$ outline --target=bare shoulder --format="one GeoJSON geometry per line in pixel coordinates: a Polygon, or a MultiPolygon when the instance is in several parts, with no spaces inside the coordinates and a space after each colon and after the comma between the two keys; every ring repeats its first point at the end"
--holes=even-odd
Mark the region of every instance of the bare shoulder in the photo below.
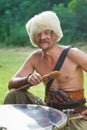
{"type": "Polygon", "coordinates": [[[72,47],[69,52],[69,56],[71,57],[78,56],[76,57],[85,56],[83,55],[87,56],[87,53],[86,53],[79,49],[75,47],[72,47]]]}
{"type": "Polygon", "coordinates": [[[28,59],[29,58],[35,58],[41,55],[42,55],[42,50],[40,49],[38,49],[34,51],[29,55],[28,59]]]}
{"type": "Polygon", "coordinates": [[[79,49],[74,47],[75,48],[71,48],[68,54],[68,58],[71,60],[72,60],[73,63],[78,64],[76,65],[82,67],[86,72],[87,70],[87,53],[86,53],[79,49]]]}
{"type": "Polygon", "coordinates": [[[36,64],[37,64],[37,63],[41,57],[42,55],[42,50],[40,49],[38,49],[34,51],[27,57],[27,62],[33,65],[36,64]]]}

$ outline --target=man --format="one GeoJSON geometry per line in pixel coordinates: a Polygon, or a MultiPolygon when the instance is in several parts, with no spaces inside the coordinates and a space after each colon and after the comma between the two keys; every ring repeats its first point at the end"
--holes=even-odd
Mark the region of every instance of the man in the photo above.
{"type": "MultiPolygon", "coordinates": [[[[53,80],[52,84],[50,85],[46,95],[45,96],[45,100],[47,105],[55,108],[58,107],[57,109],[64,110],[67,112],[67,110],[73,110],[70,108],[75,108],[73,113],[79,112],[85,115],[87,114],[87,110],[83,111],[83,109],[86,109],[84,97],[84,90],[83,86],[84,84],[83,71],[87,71],[87,54],[78,49],[74,47],[71,47],[68,52],[62,65],[59,71],[55,70],[53,74],[52,73],[59,58],[64,49],[68,47],[65,46],[57,45],[57,43],[63,36],[63,35],[59,19],[55,13],[51,11],[46,11],[36,15],[27,22],[26,27],[30,40],[33,45],[38,47],[41,48],[35,51],[27,58],[25,62],[15,75],[12,78],[9,82],[8,88],[11,89],[7,95],[4,101],[4,104],[8,104],[27,103],[25,104],[31,103],[31,102],[30,98],[32,94],[27,91],[28,87],[30,86],[34,86],[42,82],[43,81],[45,85],[47,85],[50,80],[50,79],[53,80]],[[49,81],[45,82],[44,79],[44,75],[48,77],[45,79],[49,81]],[[56,71],[60,73],[56,74],[56,71]],[[53,106],[56,105],[56,107],[53,106]]],[[[80,119],[72,121],[70,121],[71,125],[65,128],[65,129],[69,130],[82,130],[82,129],[86,130],[87,124],[87,116],[82,117],[86,120],[80,119]],[[76,124],[77,122],[78,126],[76,124]]]]}

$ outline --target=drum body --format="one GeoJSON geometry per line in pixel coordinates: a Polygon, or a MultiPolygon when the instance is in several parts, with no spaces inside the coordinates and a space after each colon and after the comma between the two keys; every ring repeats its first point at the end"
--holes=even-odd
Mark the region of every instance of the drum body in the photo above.
{"type": "Polygon", "coordinates": [[[58,110],[48,107],[39,105],[40,106],[36,105],[15,104],[13,105],[1,105],[0,108],[0,130],[53,130],[54,126],[56,127],[54,128],[62,128],[66,125],[67,121],[67,116],[62,112],[58,110]]]}

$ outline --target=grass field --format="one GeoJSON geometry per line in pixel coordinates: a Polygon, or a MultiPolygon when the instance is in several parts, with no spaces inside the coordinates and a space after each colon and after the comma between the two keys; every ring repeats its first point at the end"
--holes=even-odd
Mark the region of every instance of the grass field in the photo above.
{"type": "MultiPolygon", "coordinates": [[[[22,48],[20,49],[0,49],[0,104],[2,104],[5,96],[8,90],[7,86],[8,84],[8,82],[10,79],[12,77],[22,64],[26,58],[31,52],[32,50],[33,52],[33,49],[27,48],[22,49],[22,48]]],[[[42,84],[35,86],[36,87],[29,89],[33,92],[37,94],[35,95],[39,95],[39,97],[44,98],[44,88],[43,84],[42,84]]]]}
{"type": "MultiPolygon", "coordinates": [[[[9,80],[10,80],[11,76],[12,77],[22,64],[26,58],[33,50],[34,49],[26,48],[20,48],[10,49],[6,48],[8,49],[0,49],[0,104],[3,104],[3,101],[5,96],[8,91],[7,85],[9,80]]],[[[38,85],[31,88],[30,91],[31,91],[37,95],[41,98],[44,99],[44,87],[42,83],[38,85]]],[[[85,89],[85,97],[87,94],[87,73],[84,73],[85,77],[84,82],[85,80],[85,85],[84,83],[85,89]]]]}

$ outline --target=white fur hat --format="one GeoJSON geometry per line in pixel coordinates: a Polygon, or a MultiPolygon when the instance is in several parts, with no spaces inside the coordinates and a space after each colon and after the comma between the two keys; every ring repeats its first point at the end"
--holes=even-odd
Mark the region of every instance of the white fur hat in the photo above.
{"type": "Polygon", "coordinates": [[[34,37],[35,36],[39,33],[45,30],[52,30],[58,37],[57,41],[58,41],[63,37],[63,33],[61,28],[59,19],[55,13],[51,11],[45,11],[41,13],[37,15],[36,15],[29,20],[26,25],[26,29],[30,38],[31,43],[35,46],[38,46],[35,44],[34,37]]]}

